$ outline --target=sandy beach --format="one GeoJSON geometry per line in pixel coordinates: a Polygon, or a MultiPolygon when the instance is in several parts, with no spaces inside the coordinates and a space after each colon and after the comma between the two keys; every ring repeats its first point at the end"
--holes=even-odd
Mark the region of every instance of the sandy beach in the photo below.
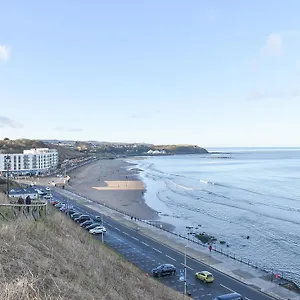
{"type": "Polygon", "coordinates": [[[138,175],[138,169],[134,169],[134,163],[130,164],[124,161],[117,159],[112,160],[101,160],[76,169],[69,174],[71,178],[67,187],[66,188],[79,194],[84,195],[92,200],[102,204],[105,204],[139,218],[149,220],[155,220],[159,219],[158,213],[146,205],[144,199],[145,187],[142,181],[139,180],[138,175]],[[132,165],[132,170],[126,170],[129,165],[132,165]]]}

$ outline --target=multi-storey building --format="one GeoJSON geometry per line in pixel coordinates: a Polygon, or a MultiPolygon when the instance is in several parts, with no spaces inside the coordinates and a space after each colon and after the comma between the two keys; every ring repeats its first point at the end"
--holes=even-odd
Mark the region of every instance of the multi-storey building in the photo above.
{"type": "Polygon", "coordinates": [[[46,173],[51,170],[57,168],[58,162],[58,154],[57,150],[53,149],[43,148],[36,148],[38,149],[25,150],[19,154],[0,154],[0,172],[5,176],[9,171],[9,174],[24,174],[29,173],[33,174],[42,173],[46,173]]]}

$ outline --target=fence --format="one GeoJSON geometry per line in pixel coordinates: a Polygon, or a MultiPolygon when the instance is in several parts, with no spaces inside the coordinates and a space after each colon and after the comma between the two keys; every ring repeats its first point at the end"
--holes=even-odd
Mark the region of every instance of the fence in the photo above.
{"type": "MultiPolygon", "coordinates": [[[[262,271],[269,275],[270,281],[274,281],[280,285],[299,293],[300,293],[300,286],[296,282],[296,274],[286,271],[285,272],[276,270],[268,266],[263,265],[256,262],[252,261],[248,258],[236,256],[235,254],[226,249],[226,252],[221,245],[219,249],[215,243],[213,246],[211,250],[215,252],[242,263],[254,268],[262,271]]],[[[182,235],[182,234],[167,230],[160,225],[152,221],[144,220],[137,217],[131,215],[125,212],[105,204],[96,203],[109,209],[146,224],[160,229],[161,230],[178,237],[184,239],[208,249],[207,250],[209,253],[209,245],[203,243],[199,240],[193,236],[193,238],[188,237],[192,234],[182,235]]],[[[79,196],[91,202],[95,202],[85,196],[80,194],[73,191],[68,191],[79,196]]]]}
{"type": "Polygon", "coordinates": [[[47,202],[45,201],[41,201],[31,204],[27,204],[7,203],[1,203],[0,206],[0,218],[1,216],[4,220],[8,220],[7,213],[5,215],[1,209],[5,208],[9,211],[11,208],[11,215],[17,218],[21,216],[25,216],[26,218],[30,218],[32,215],[32,217],[35,221],[39,218],[43,216],[46,216],[47,212],[47,202]]]}

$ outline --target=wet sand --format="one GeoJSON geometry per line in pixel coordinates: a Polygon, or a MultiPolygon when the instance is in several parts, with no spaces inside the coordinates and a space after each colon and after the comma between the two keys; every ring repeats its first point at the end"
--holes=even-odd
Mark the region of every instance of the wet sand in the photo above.
{"type": "Polygon", "coordinates": [[[94,201],[117,209],[131,215],[132,216],[147,220],[158,220],[159,218],[158,213],[146,205],[144,200],[145,186],[138,176],[139,170],[135,169],[134,165],[118,159],[112,160],[100,160],[94,163],[89,164],[74,170],[69,174],[71,178],[68,185],[66,188],[79,194],[84,195],[94,201]],[[132,170],[126,170],[127,166],[132,166],[132,170]]]}

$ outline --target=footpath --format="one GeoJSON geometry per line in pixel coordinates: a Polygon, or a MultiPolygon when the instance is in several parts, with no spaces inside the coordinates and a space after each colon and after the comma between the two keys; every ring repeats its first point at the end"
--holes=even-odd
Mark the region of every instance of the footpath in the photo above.
{"type": "Polygon", "coordinates": [[[171,247],[183,253],[185,252],[188,256],[200,261],[225,274],[274,298],[278,300],[300,300],[300,294],[281,286],[280,278],[271,278],[272,275],[228,257],[214,251],[210,252],[208,247],[206,248],[191,241],[181,238],[159,228],[140,221],[131,219],[130,217],[105,206],[94,202],[80,195],[75,194],[67,190],[59,190],[59,193],[88,207],[127,226],[136,230],[140,233],[171,247]]]}

